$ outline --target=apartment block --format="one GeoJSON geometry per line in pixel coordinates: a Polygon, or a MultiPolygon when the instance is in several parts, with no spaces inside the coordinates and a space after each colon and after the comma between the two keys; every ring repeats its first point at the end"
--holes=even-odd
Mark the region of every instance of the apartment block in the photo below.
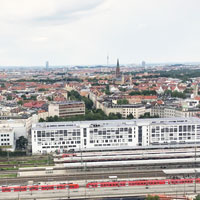
{"type": "Polygon", "coordinates": [[[49,116],[69,117],[79,115],[84,115],[85,113],[85,104],[84,102],[68,101],[66,102],[54,102],[50,104],[48,108],[49,116]]]}

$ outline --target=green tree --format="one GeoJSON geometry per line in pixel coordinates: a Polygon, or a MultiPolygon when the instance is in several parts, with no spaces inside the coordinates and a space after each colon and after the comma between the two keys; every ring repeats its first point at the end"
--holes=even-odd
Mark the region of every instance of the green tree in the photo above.
{"type": "Polygon", "coordinates": [[[200,195],[199,194],[193,199],[196,200],[200,200],[200,195]]]}
{"type": "Polygon", "coordinates": [[[7,98],[7,100],[12,100],[12,96],[10,95],[8,95],[7,98]]]}
{"type": "Polygon", "coordinates": [[[132,113],[128,115],[127,118],[128,119],[134,119],[133,114],[132,113]]]}
{"type": "Polygon", "coordinates": [[[23,95],[20,97],[24,99],[22,100],[26,100],[27,99],[26,95],[23,95]]]}
{"type": "Polygon", "coordinates": [[[158,93],[154,90],[146,90],[142,91],[133,91],[128,94],[132,96],[137,95],[142,95],[147,96],[151,95],[155,95],[158,93]]]}
{"type": "Polygon", "coordinates": [[[28,144],[28,140],[23,136],[20,136],[16,141],[16,149],[21,150],[27,149],[26,148],[28,144]]]}
{"type": "Polygon", "coordinates": [[[156,195],[155,196],[149,195],[146,197],[146,200],[160,200],[160,197],[156,195]]]}
{"type": "Polygon", "coordinates": [[[68,92],[68,98],[69,96],[70,100],[83,101],[84,101],[85,105],[88,110],[91,110],[93,106],[93,102],[88,98],[87,97],[83,97],[76,91],[72,90],[71,92],[68,92]]]}
{"type": "Polygon", "coordinates": [[[30,98],[32,100],[36,101],[37,99],[37,97],[32,95],[30,98]]]}
{"type": "Polygon", "coordinates": [[[42,117],[41,119],[40,117],[39,122],[45,122],[45,121],[42,117]]]}
{"type": "Polygon", "coordinates": [[[139,91],[133,91],[128,94],[132,96],[138,95],[141,95],[141,92],[139,91]]]}
{"type": "Polygon", "coordinates": [[[48,96],[47,99],[49,101],[53,101],[53,97],[48,96]]]}
{"type": "Polygon", "coordinates": [[[81,98],[83,102],[84,100],[85,105],[88,110],[91,110],[93,106],[93,103],[91,99],[90,101],[90,99],[86,97],[82,97],[83,98],[81,98]]]}
{"type": "Polygon", "coordinates": [[[45,91],[47,90],[43,88],[40,88],[38,91],[40,92],[45,91]]]}
{"type": "Polygon", "coordinates": [[[173,94],[170,96],[175,97],[186,99],[184,98],[186,98],[186,94],[181,92],[175,91],[171,93],[173,94]]]}
{"type": "Polygon", "coordinates": [[[126,99],[119,99],[118,101],[117,99],[117,104],[120,105],[129,104],[129,101],[126,99]]]}
{"type": "Polygon", "coordinates": [[[77,91],[73,90],[70,92],[68,92],[68,97],[72,100],[76,100],[81,101],[81,96],[77,91]]]}
{"type": "Polygon", "coordinates": [[[17,103],[18,105],[22,105],[23,103],[22,99],[21,101],[20,99],[17,103]]]}
{"type": "Polygon", "coordinates": [[[106,93],[106,95],[110,95],[111,94],[109,89],[109,85],[106,85],[105,95],[106,93]]]}
{"type": "Polygon", "coordinates": [[[5,88],[6,87],[4,83],[1,83],[1,88],[5,88]]]}

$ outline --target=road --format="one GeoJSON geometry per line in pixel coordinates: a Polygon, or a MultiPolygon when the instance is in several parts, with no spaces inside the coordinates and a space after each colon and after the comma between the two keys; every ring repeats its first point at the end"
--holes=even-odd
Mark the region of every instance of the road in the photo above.
{"type": "MultiPolygon", "coordinates": [[[[16,199],[25,200],[50,200],[73,199],[92,199],[104,197],[114,197],[143,196],[149,194],[164,194],[179,195],[190,194],[194,194],[194,184],[184,184],[180,185],[156,185],[148,186],[148,188],[145,186],[120,187],[104,188],[88,188],[82,187],[78,189],[72,190],[66,190],[44,191],[35,191],[31,193],[32,192],[18,192],[0,193],[0,200],[18,200],[16,199]]],[[[197,187],[197,191],[200,191],[200,184],[198,184],[197,187]]]]}

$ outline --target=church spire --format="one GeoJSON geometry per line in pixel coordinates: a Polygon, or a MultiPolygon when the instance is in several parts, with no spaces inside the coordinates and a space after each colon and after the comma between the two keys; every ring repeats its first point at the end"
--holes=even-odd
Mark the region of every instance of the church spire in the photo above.
{"type": "Polygon", "coordinates": [[[117,59],[117,63],[116,72],[116,78],[119,78],[120,76],[120,72],[119,59],[117,59]]]}
{"type": "Polygon", "coordinates": [[[117,59],[117,67],[119,67],[119,59],[117,59]]]}

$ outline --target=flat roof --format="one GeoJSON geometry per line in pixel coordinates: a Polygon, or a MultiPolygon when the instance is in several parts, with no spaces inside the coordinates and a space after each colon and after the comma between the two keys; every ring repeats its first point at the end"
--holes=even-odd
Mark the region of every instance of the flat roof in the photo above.
{"type": "Polygon", "coordinates": [[[134,119],[126,120],[128,119],[112,120],[104,120],[84,121],[76,121],[56,122],[43,122],[35,124],[33,124],[32,128],[33,130],[46,129],[55,129],[60,128],[60,129],[68,127],[71,128],[76,128],[85,127],[85,128],[89,127],[93,128],[97,127],[125,127],[143,125],[170,125],[191,124],[189,125],[196,124],[200,124],[200,119],[198,118],[192,117],[190,118],[158,118],[138,119],[134,119]]]}
{"type": "Polygon", "coordinates": [[[82,101],[63,101],[59,102],[52,102],[49,104],[54,104],[63,105],[67,105],[80,104],[84,104],[84,102],[82,101]]]}

